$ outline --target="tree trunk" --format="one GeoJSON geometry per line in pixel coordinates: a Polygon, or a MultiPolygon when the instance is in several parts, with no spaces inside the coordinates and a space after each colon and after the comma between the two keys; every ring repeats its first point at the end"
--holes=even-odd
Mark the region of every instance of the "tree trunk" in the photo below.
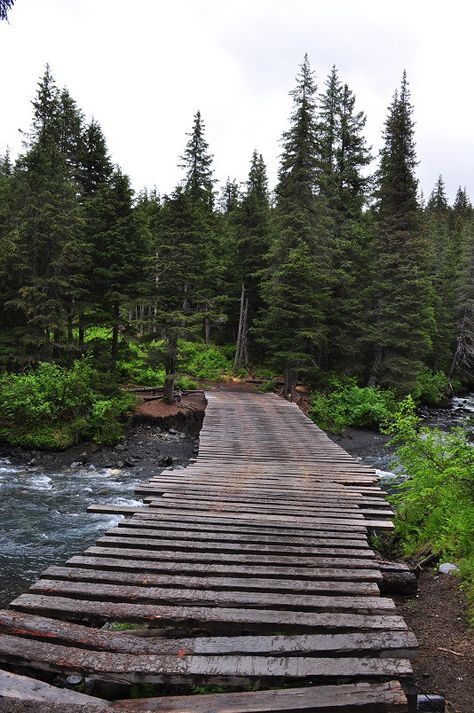
{"type": "Polygon", "coordinates": [[[116,301],[113,305],[113,322],[112,335],[111,356],[113,361],[116,361],[118,354],[119,327],[119,306],[116,301]]]}
{"type": "Polygon", "coordinates": [[[247,325],[248,315],[248,297],[245,296],[246,291],[244,283],[242,281],[242,286],[240,303],[239,322],[233,370],[235,372],[242,367],[243,363],[247,364],[247,359],[248,355],[247,350],[247,339],[248,329],[247,325]]]}
{"type": "Polygon", "coordinates": [[[382,365],[383,353],[381,349],[376,352],[372,365],[371,370],[367,385],[370,387],[375,386],[377,382],[377,378],[382,365]]]}
{"type": "Polygon", "coordinates": [[[84,345],[85,336],[85,332],[84,325],[82,321],[82,317],[80,317],[78,327],[78,341],[80,346],[84,345]]]}
{"type": "Polygon", "coordinates": [[[210,341],[210,326],[211,328],[210,321],[208,315],[208,304],[206,304],[205,308],[204,329],[204,334],[205,342],[207,345],[210,341]]]}
{"type": "Polygon", "coordinates": [[[165,367],[166,376],[163,391],[163,398],[166,403],[171,404],[174,402],[174,388],[176,363],[177,343],[177,337],[168,337],[166,346],[165,367]]]}
{"type": "Polygon", "coordinates": [[[297,374],[290,368],[288,367],[285,371],[284,398],[290,401],[294,401],[295,390],[297,378],[297,374]]]}

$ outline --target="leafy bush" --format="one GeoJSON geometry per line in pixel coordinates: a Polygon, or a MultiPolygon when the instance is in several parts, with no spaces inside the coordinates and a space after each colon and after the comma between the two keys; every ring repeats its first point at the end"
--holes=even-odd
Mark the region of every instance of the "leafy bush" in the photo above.
{"type": "Polygon", "coordinates": [[[433,372],[426,369],[419,373],[416,378],[415,384],[412,390],[412,395],[415,400],[431,406],[437,406],[443,404],[447,399],[450,390],[448,378],[443,372],[433,372]]]}
{"type": "Polygon", "coordinates": [[[136,400],[133,396],[114,390],[106,379],[105,393],[101,388],[103,378],[92,368],[90,359],[75,360],[70,369],[50,363],[40,363],[36,369],[20,374],[8,374],[0,377],[0,437],[11,444],[30,447],[62,449],[77,442],[84,436],[88,436],[102,443],[116,442],[123,435],[120,421],[136,400]]]}
{"type": "Polygon", "coordinates": [[[371,428],[377,428],[393,413],[395,406],[395,399],[392,392],[375,387],[359,387],[354,378],[348,378],[343,380],[331,379],[332,390],[328,393],[316,393],[312,395],[309,416],[315,423],[323,429],[338,433],[348,426],[371,428]]]}
{"type": "Polygon", "coordinates": [[[222,349],[214,345],[198,342],[180,341],[178,345],[178,360],[179,370],[199,379],[204,379],[217,380],[227,371],[232,370],[232,361],[224,354],[222,349]]]}
{"type": "Polygon", "coordinates": [[[257,390],[262,393],[267,393],[271,392],[275,390],[277,386],[277,380],[275,379],[270,379],[265,381],[257,387],[257,390]]]}
{"type": "Polygon", "coordinates": [[[409,478],[400,485],[391,499],[396,508],[396,535],[400,538],[404,555],[431,552],[460,563],[461,571],[474,597],[474,447],[469,443],[463,430],[458,428],[447,433],[437,429],[419,426],[413,398],[408,396],[401,404],[391,423],[385,428],[385,432],[392,436],[391,445],[396,446],[396,454],[409,478]]]}

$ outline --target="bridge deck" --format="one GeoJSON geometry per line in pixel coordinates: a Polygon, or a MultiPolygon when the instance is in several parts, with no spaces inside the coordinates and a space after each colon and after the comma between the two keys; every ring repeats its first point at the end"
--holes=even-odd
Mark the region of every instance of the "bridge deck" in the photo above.
{"type": "MultiPolygon", "coordinates": [[[[67,711],[64,691],[49,685],[60,675],[78,674],[87,689],[96,693],[110,681],[156,686],[156,692],[191,692],[191,686],[218,685],[226,692],[195,696],[164,696],[110,703],[98,698],[67,692],[70,710],[97,710],[223,713],[287,711],[408,711],[408,705],[401,684],[411,681],[410,659],[417,643],[389,598],[381,596],[379,587],[384,575],[366,537],[371,529],[390,529],[392,512],[384,498],[374,471],[356,461],[333,442],[294,406],[274,395],[210,393],[197,461],[184,470],[167,470],[136,490],[146,500],[142,507],[124,509],[128,517],[106,533],[80,556],[71,557],[66,566],[48,568],[37,582],[0,614],[0,661],[5,667],[44,679],[36,684],[37,698],[26,692],[31,681],[5,672],[0,675],[0,711],[3,691],[9,689],[8,700],[40,700],[45,710],[67,711]],[[139,626],[141,630],[115,631],[118,623],[139,626]]],[[[124,512],[123,508],[96,507],[93,512],[124,512]]]]}

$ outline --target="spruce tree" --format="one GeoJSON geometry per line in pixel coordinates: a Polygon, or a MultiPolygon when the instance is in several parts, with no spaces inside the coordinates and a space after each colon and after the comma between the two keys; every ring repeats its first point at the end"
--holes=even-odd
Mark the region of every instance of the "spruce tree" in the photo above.
{"type": "Polygon", "coordinates": [[[413,113],[407,79],[404,72],[400,93],[395,94],[386,122],[378,178],[376,232],[374,243],[376,284],[374,286],[372,307],[367,320],[369,342],[372,354],[369,383],[392,387],[401,392],[409,391],[431,348],[431,335],[434,327],[431,289],[428,274],[428,244],[423,234],[417,198],[416,159],[414,135],[413,113]]]}
{"type": "Polygon", "coordinates": [[[370,154],[363,135],[366,119],[364,113],[355,111],[355,96],[347,85],[340,82],[337,71],[334,66],[326,82],[326,90],[320,97],[320,137],[322,170],[319,179],[320,189],[326,199],[332,220],[330,243],[333,267],[332,280],[330,335],[327,365],[335,369],[355,371],[361,368],[360,329],[360,314],[364,307],[364,298],[367,290],[368,256],[367,218],[362,212],[367,199],[369,181],[364,169],[370,161],[370,154]]]}
{"type": "Polygon", "coordinates": [[[463,251],[461,258],[461,269],[458,280],[455,311],[455,347],[449,371],[450,379],[455,375],[460,376],[469,384],[473,384],[474,362],[474,220],[471,219],[466,225],[464,231],[463,251]]]}
{"type": "Polygon", "coordinates": [[[97,311],[95,317],[97,323],[110,327],[112,332],[111,355],[113,360],[117,359],[119,336],[127,322],[125,307],[133,300],[145,277],[146,239],[143,226],[133,208],[132,201],[133,194],[128,177],[116,168],[109,182],[102,185],[94,197],[90,199],[89,212],[89,226],[95,238],[91,248],[92,268],[91,279],[94,301],[97,311]]]}
{"type": "Polygon", "coordinates": [[[99,123],[93,119],[84,127],[82,135],[80,163],[79,168],[79,174],[78,178],[81,191],[83,197],[90,197],[94,195],[102,185],[110,179],[113,169],[105,138],[99,123]]]}
{"type": "Polygon", "coordinates": [[[222,319],[226,300],[222,283],[225,272],[226,258],[218,231],[218,223],[214,210],[214,182],[212,164],[213,156],[209,152],[209,148],[205,135],[205,126],[199,110],[194,117],[193,125],[179,166],[185,170],[185,177],[182,186],[184,191],[193,202],[196,209],[192,214],[197,221],[196,226],[189,226],[190,233],[195,232],[198,225],[203,235],[200,241],[200,251],[201,259],[200,268],[205,278],[206,287],[202,295],[204,301],[203,320],[204,341],[209,342],[211,326],[222,319]]]}
{"type": "Polygon", "coordinates": [[[213,188],[215,181],[213,177],[212,162],[214,157],[209,152],[209,146],[205,138],[205,125],[199,109],[194,117],[192,130],[187,135],[189,138],[182,157],[179,166],[185,170],[184,188],[194,200],[201,202],[205,205],[212,208],[214,200],[214,193],[213,188]]]}
{"type": "Polygon", "coordinates": [[[262,288],[266,305],[261,322],[262,337],[275,367],[285,372],[285,395],[291,399],[298,376],[302,371],[315,368],[320,365],[326,345],[330,273],[330,261],[328,245],[329,222],[325,200],[318,192],[318,178],[321,169],[315,94],[316,90],[315,80],[306,54],[296,79],[296,87],[290,93],[293,98],[293,110],[290,120],[290,127],[283,135],[283,149],[276,192],[276,235],[269,254],[269,267],[262,288]]]}
{"type": "Polygon", "coordinates": [[[263,306],[261,297],[260,282],[266,263],[266,256],[270,247],[271,231],[271,220],[266,169],[262,155],[255,150],[252,156],[245,194],[239,206],[235,210],[233,223],[236,243],[236,276],[240,289],[239,316],[234,364],[234,371],[248,364],[249,352],[249,337],[251,333],[255,316],[263,306]]]}
{"type": "Polygon", "coordinates": [[[177,347],[179,338],[196,337],[206,310],[206,272],[202,269],[206,262],[207,241],[206,236],[207,224],[199,207],[190,192],[178,187],[171,197],[166,198],[159,215],[159,229],[156,248],[156,280],[155,285],[156,319],[165,340],[165,370],[166,374],[164,397],[170,404],[174,398],[174,385],[177,363],[177,347]]]}
{"type": "Polygon", "coordinates": [[[449,228],[450,211],[445,191],[444,180],[440,174],[426,205],[425,212],[425,224],[430,253],[430,272],[433,289],[433,303],[435,327],[432,337],[433,348],[429,362],[433,369],[447,371],[451,362],[455,333],[454,323],[455,295],[460,259],[455,248],[452,234],[449,228]]]}
{"type": "Polygon", "coordinates": [[[10,11],[14,4],[14,0],[0,0],[0,21],[3,20],[7,20],[8,16],[8,12],[10,11]]]}

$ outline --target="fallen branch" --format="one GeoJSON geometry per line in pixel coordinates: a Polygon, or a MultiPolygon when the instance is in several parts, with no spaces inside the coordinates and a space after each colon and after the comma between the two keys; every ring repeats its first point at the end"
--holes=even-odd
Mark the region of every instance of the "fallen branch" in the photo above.
{"type": "Polygon", "coordinates": [[[453,650],[441,647],[437,647],[437,650],[443,652],[449,653],[454,655],[457,656],[463,657],[464,655],[463,653],[457,652],[453,650]]]}

